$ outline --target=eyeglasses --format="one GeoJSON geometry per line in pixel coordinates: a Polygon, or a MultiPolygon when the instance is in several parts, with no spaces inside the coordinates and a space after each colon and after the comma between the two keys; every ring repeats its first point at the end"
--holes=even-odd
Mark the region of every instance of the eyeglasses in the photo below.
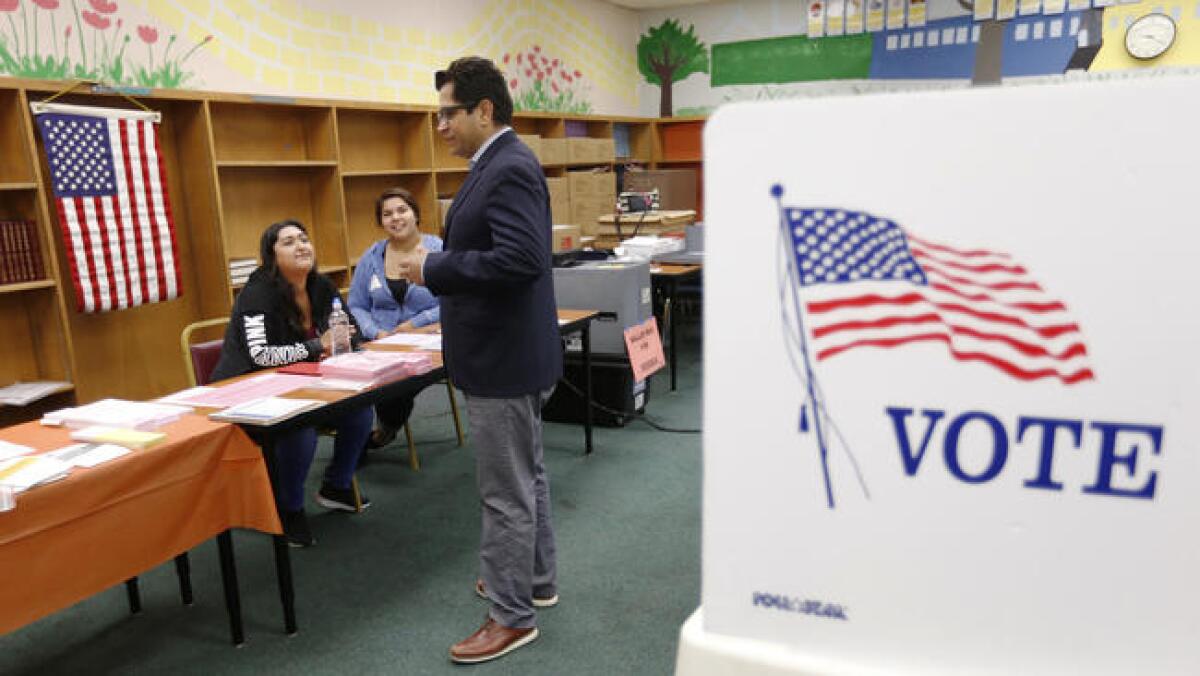
{"type": "Polygon", "coordinates": [[[440,124],[448,122],[460,110],[469,112],[477,106],[478,102],[473,103],[457,104],[440,107],[437,112],[437,122],[440,124]]]}

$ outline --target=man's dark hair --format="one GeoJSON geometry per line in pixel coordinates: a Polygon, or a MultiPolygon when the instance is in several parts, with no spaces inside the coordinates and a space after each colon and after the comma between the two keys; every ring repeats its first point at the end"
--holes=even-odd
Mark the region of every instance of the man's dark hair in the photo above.
{"type": "Polygon", "coordinates": [[[435,73],[435,86],[439,91],[448,83],[453,83],[455,97],[458,102],[473,107],[485,99],[492,101],[496,123],[504,125],[512,125],[513,102],[503,74],[491,60],[481,57],[471,56],[456,59],[444,70],[440,70],[435,73]]]}

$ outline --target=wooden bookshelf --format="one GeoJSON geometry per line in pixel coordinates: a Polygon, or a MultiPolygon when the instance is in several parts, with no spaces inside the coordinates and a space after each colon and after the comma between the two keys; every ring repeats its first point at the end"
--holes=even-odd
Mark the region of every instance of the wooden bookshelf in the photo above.
{"type": "MultiPolygon", "coordinates": [[[[83,403],[104,397],[152,398],[183,387],[185,379],[177,337],[187,323],[228,314],[237,288],[229,282],[228,261],[234,258],[257,258],[261,234],[270,223],[293,217],[309,227],[321,269],[340,289],[349,286],[353,267],[369,245],[384,236],[374,218],[375,200],[384,189],[401,185],[417,196],[423,232],[442,234],[438,199],[452,198],[468,177],[466,160],[452,156],[437,130],[435,107],[310,99],[266,100],[247,95],[155,89],[138,98],[163,114],[159,137],[175,224],[183,292],[177,300],[91,316],[78,313],[45,166],[28,102],[47,98],[62,87],[61,82],[0,78],[0,217],[35,221],[46,269],[46,279],[0,286],[0,329],[9,339],[0,360],[0,383],[34,379],[72,381],[73,389],[52,398],[55,404],[83,403]]],[[[610,169],[624,163],[701,169],[703,118],[662,119],[525,112],[515,114],[514,130],[548,139],[567,139],[569,130],[599,140],[628,135],[628,154],[596,161],[546,163],[547,177],[567,178],[569,169],[610,169]]],[[[132,107],[120,96],[82,92],[63,97],[66,102],[111,107],[132,107]]]]}

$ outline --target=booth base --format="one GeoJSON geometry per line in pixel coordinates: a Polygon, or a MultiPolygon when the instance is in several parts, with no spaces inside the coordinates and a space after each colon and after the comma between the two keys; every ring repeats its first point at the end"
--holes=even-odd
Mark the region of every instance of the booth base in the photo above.
{"type": "Polygon", "coordinates": [[[806,656],[794,648],[779,643],[715,634],[705,631],[703,623],[703,608],[701,607],[682,625],[676,661],[675,676],[723,676],[736,675],[773,676],[859,675],[880,673],[861,666],[806,656]]]}

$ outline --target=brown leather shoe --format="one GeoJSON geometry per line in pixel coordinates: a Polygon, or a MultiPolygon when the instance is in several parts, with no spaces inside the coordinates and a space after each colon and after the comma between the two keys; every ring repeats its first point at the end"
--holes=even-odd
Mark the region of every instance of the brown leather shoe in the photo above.
{"type": "Polygon", "coordinates": [[[520,629],[504,627],[489,617],[479,629],[469,637],[451,647],[450,652],[450,659],[457,663],[470,664],[488,661],[502,656],[535,640],[539,635],[536,627],[520,629]]]}
{"type": "MultiPolygon", "coordinates": [[[[547,608],[556,606],[559,601],[559,597],[557,593],[549,597],[539,597],[535,595],[532,600],[533,606],[540,608],[547,608]]],[[[477,595],[484,600],[491,600],[487,594],[485,585],[483,579],[477,579],[475,589],[477,595]]]]}

